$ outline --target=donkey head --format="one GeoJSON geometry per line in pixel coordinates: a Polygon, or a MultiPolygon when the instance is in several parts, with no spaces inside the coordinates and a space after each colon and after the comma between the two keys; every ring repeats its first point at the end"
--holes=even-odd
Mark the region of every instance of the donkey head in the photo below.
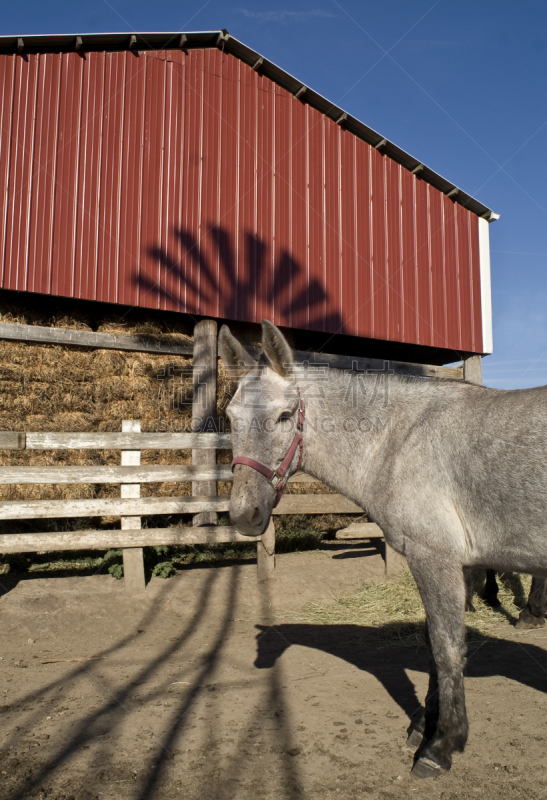
{"type": "MultiPolygon", "coordinates": [[[[233,456],[236,461],[241,457],[265,468],[262,472],[247,464],[237,463],[234,467],[230,511],[231,522],[246,536],[259,536],[266,529],[278,493],[276,488],[279,484],[277,470],[294,444],[299,418],[300,399],[294,382],[292,352],[281,332],[270,322],[262,321],[263,355],[259,362],[255,361],[232,334],[227,326],[222,326],[219,337],[219,352],[229,373],[240,380],[238,388],[226,411],[231,423],[233,456]],[[267,478],[271,470],[273,478],[267,478]]],[[[301,450],[296,446],[294,457],[290,459],[282,483],[297,469],[301,450]]]]}

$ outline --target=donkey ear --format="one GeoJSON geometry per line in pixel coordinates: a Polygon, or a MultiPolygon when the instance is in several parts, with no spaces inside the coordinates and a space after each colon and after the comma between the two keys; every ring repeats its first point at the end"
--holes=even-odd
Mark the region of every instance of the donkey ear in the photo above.
{"type": "Polygon", "coordinates": [[[218,342],[219,353],[230,376],[239,379],[243,377],[252,369],[257,366],[257,362],[252,358],[241,344],[231,333],[227,325],[223,325],[220,330],[218,342]]]}
{"type": "Polygon", "coordinates": [[[267,320],[262,320],[262,338],[263,352],[271,363],[272,368],[281,376],[285,377],[289,374],[293,359],[292,351],[283,335],[276,326],[267,320]]]}

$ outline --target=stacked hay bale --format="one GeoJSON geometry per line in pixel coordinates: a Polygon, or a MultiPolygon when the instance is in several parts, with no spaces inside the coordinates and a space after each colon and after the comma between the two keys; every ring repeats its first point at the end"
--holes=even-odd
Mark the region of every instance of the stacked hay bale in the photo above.
{"type": "MultiPolygon", "coordinates": [[[[121,431],[122,419],[140,419],[143,431],[190,431],[192,384],[192,357],[47,345],[4,340],[0,342],[0,431],[45,432],[121,431]]],[[[187,321],[182,317],[179,324],[164,324],[151,313],[135,310],[126,321],[113,314],[99,314],[92,308],[75,306],[73,313],[67,314],[64,302],[42,297],[41,306],[37,300],[24,295],[18,303],[11,294],[0,296],[0,322],[14,323],[132,335],[152,336],[174,342],[191,342],[187,321]]],[[[0,451],[2,465],[120,465],[120,451],[69,450],[37,451],[0,451]]],[[[0,499],[81,499],[119,496],[119,485],[58,484],[42,485],[0,486],[0,499]]],[[[162,451],[142,451],[142,462],[146,464],[190,463],[190,452],[162,451]]],[[[186,484],[143,484],[142,496],[189,494],[192,486],[186,484]]]]}
{"type": "MultiPolygon", "coordinates": [[[[48,345],[4,340],[0,342],[0,431],[46,432],[120,431],[123,419],[139,419],[143,431],[190,431],[192,408],[192,357],[48,345]]],[[[0,296],[0,322],[84,330],[138,336],[147,336],[179,343],[192,343],[193,322],[182,315],[164,315],[135,308],[122,319],[122,313],[96,304],[67,302],[61,299],[3,292],[0,296]]],[[[5,466],[74,465],[120,465],[120,451],[70,450],[24,451],[0,451],[0,463],[5,466]]],[[[120,490],[117,484],[0,485],[0,500],[47,499],[84,499],[119,497],[120,490]]],[[[98,520],[42,520],[4,524],[4,530],[54,530],[101,526],[117,527],[117,517],[98,520]]],[[[191,451],[144,450],[141,459],[143,464],[187,464],[191,462],[191,451]]],[[[141,486],[141,496],[191,495],[191,483],[149,483],[141,486]]],[[[227,403],[234,387],[219,361],[218,388],[218,416],[222,424],[227,403]]],[[[332,491],[323,485],[296,483],[287,488],[289,493],[322,493],[332,491]]],[[[219,481],[218,494],[230,493],[231,483],[219,481]]],[[[219,463],[230,462],[231,452],[219,451],[219,463]]],[[[173,523],[169,518],[154,519],[154,526],[173,523]]],[[[314,518],[312,524],[321,526],[321,519],[314,518]]]]}

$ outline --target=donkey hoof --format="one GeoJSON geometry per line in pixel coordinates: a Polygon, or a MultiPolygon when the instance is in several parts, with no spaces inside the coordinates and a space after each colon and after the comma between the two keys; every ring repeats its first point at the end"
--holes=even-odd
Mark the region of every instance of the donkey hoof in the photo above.
{"type": "Polygon", "coordinates": [[[542,627],[545,625],[545,617],[537,617],[530,614],[523,616],[521,615],[515,625],[515,628],[520,630],[531,629],[542,627]]]}
{"type": "Polygon", "coordinates": [[[411,774],[413,777],[421,779],[436,777],[442,774],[443,770],[440,765],[431,759],[426,757],[420,757],[414,764],[411,774]]]}
{"type": "Polygon", "coordinates": [[[413,728],[410,732],[407,739],[406,746],[412,749],[416,750],[421,744],[423,740],[423,735],[420,731],[415,728],[413,728]]]}

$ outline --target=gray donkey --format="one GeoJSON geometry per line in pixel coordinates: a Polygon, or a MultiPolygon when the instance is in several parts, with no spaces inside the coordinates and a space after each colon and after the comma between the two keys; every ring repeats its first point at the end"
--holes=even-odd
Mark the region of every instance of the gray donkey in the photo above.
{"type": "Polygon", "coordinates": [[[414,730],[410,741],[421,740],[412,771],[416,777],[434,776],[451,767],[452,752],[464,750],[468,734],[463,681],[465,657],[464,609],[466,596],[462,568],[480,566],[547,577],[547,457],[547,387],[515,391],[498,391],[462,382],[385,376],[387,391],[378,391],[378,377],[294,364],[291,350],[280,331],[268,321],[262,323],[264,357],[257,363],[223,325],[219,339],[220,354],[231,374],[242,379],[227,412],[232,428],[234,482],[230,504],[230,518],[243,534],[257,536],[266,529],[274,504],[278,502],[288,477],[300,467],[363,507],[381,527],[390,546],[405,556],[420,592],[426,614],[431,669],[422,730],[414,730]]]}

